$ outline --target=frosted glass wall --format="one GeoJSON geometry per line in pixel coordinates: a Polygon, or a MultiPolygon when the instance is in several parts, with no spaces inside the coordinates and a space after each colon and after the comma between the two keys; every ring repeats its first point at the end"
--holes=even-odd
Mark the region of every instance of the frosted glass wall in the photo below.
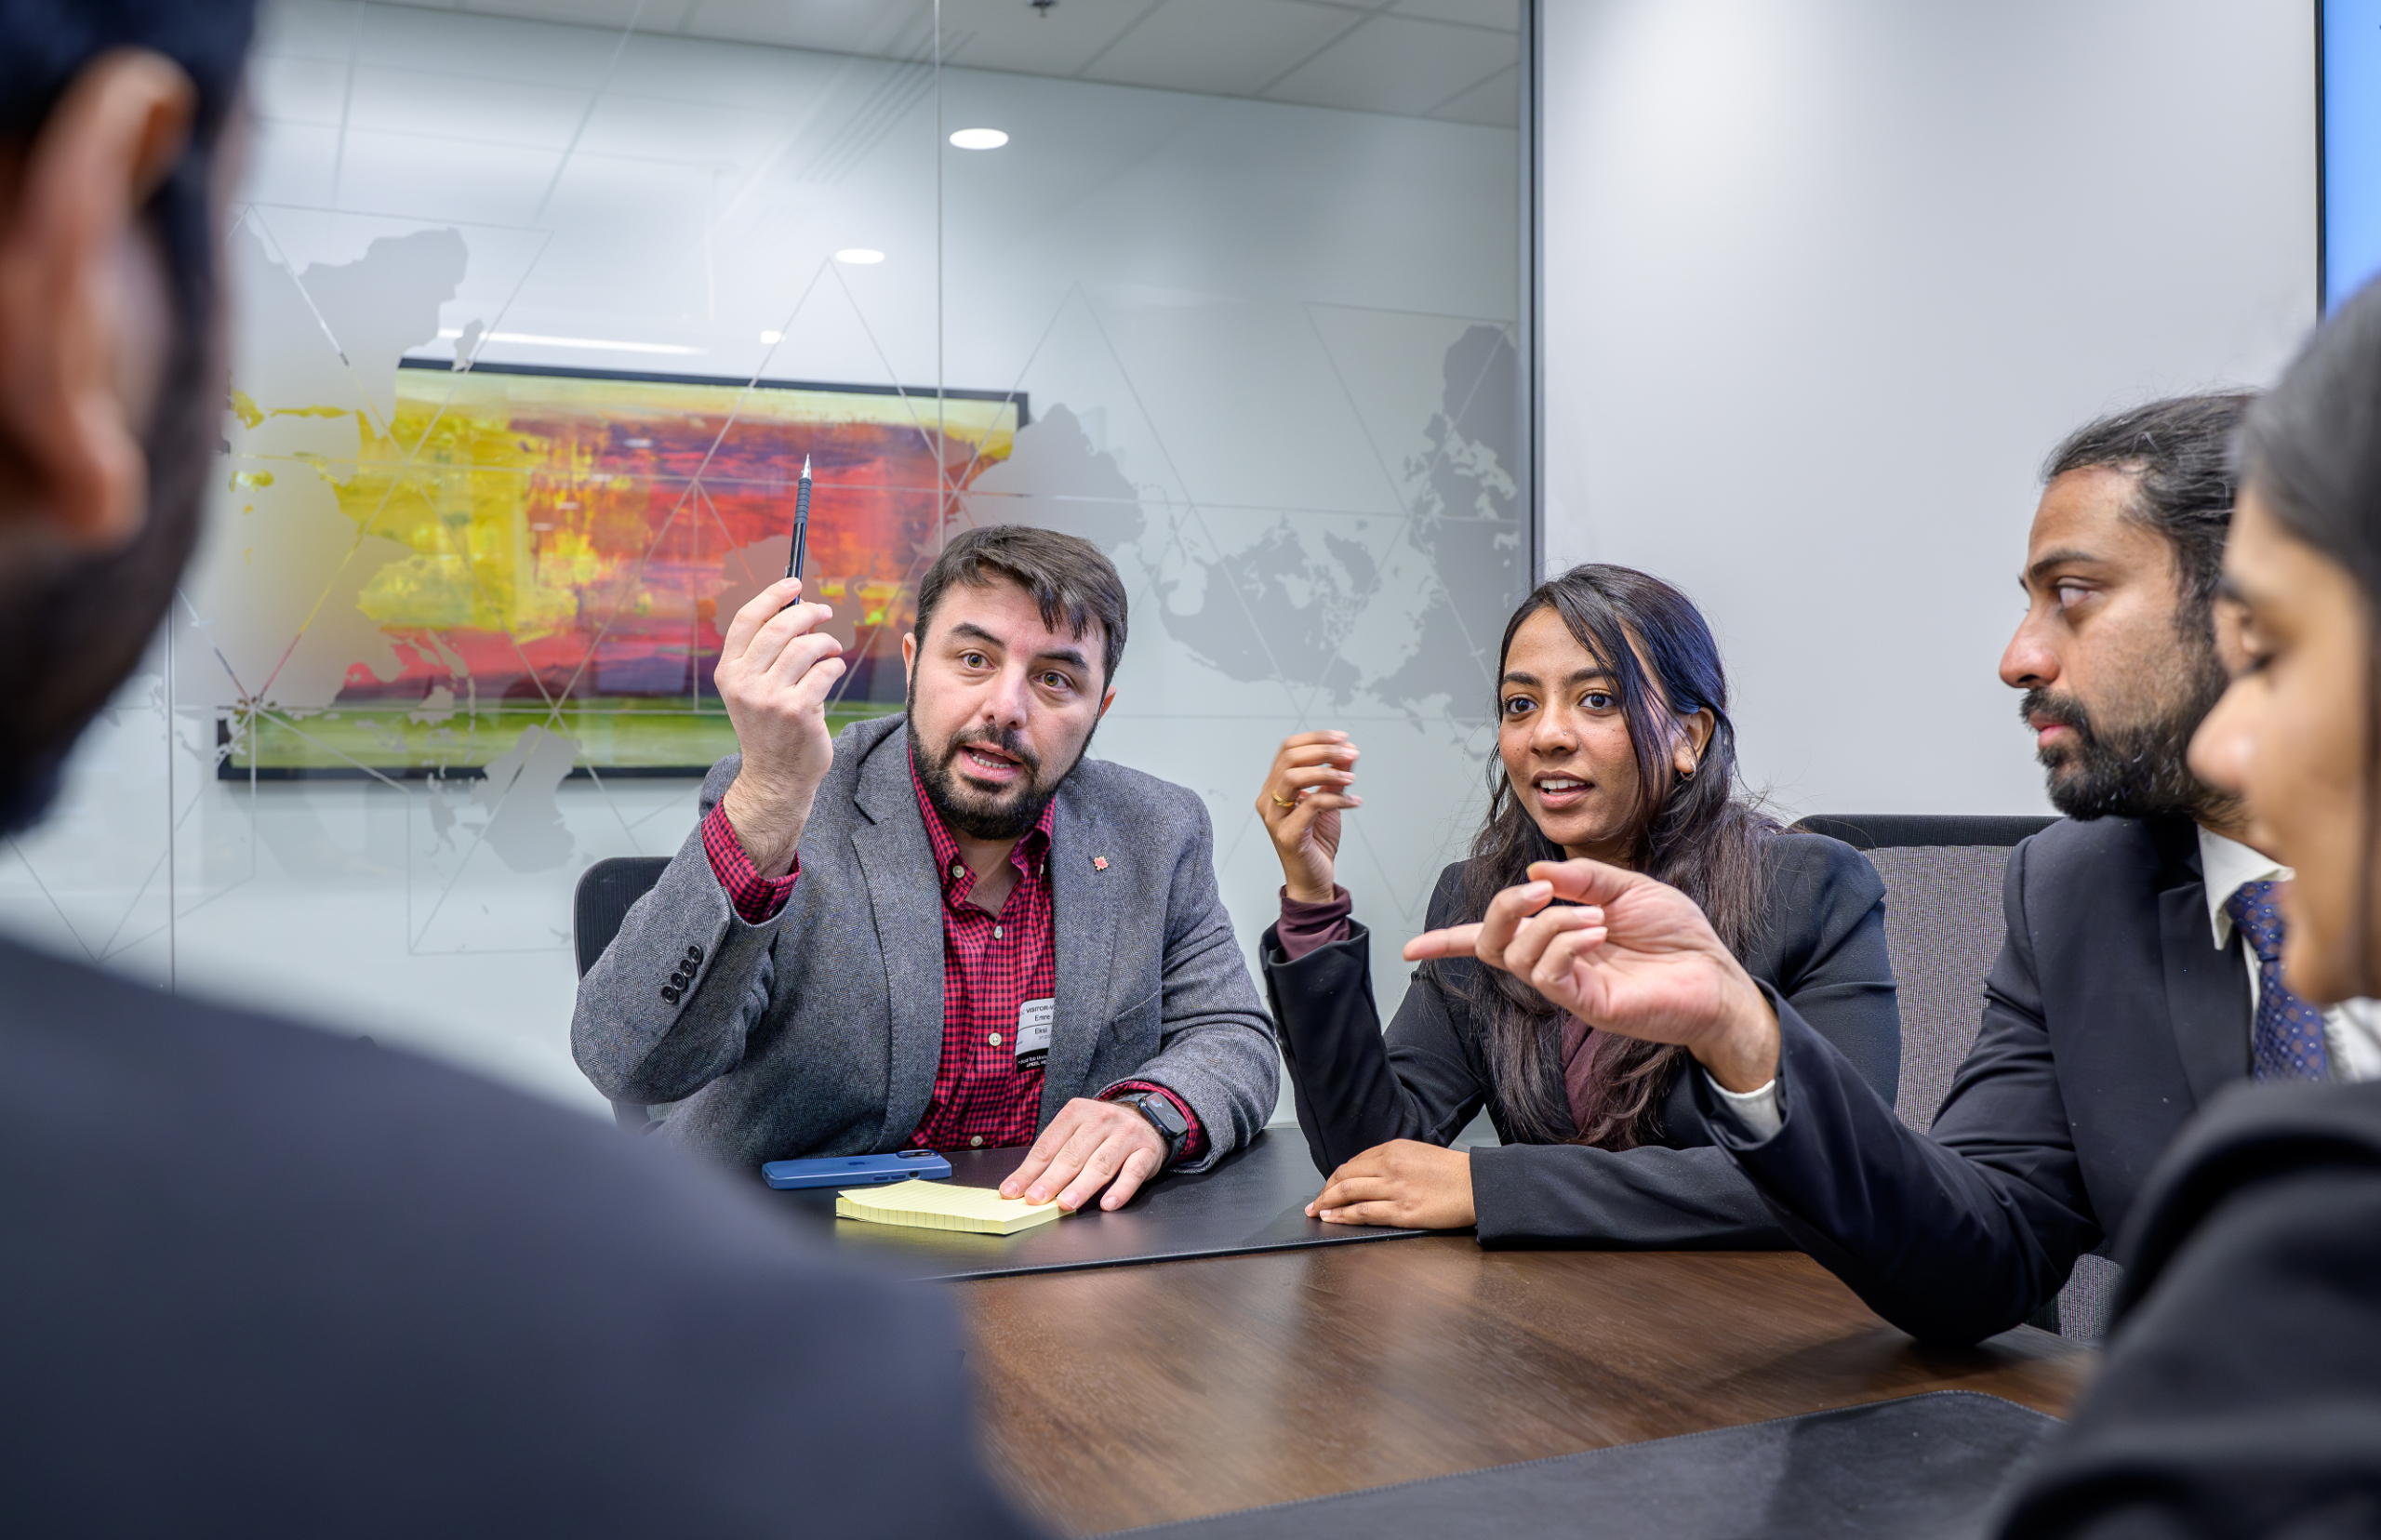
{"type": "Polygon", "coordinates": [[[438,1053],[600,1111],[568,1058],[571,887],[595,859],[675,851],[695,820],[694,767],[733,745],[708,684],[720,622],[783,561],[791,461],[815,447],[825,462],[812,562],[856,662],[845,719],[898,709],[897,643],[916,574],[950,529],[1015,520],[1081,532],[1112,554],[1133,594],[1132,638],[1095,751],[1194,788],[1210,806],[1224,891],[1247,947],[1271,917],[1279,872],[1250,807],[1274,742],[1292,730],[1344,725],[1364,745],[1367,807],[1352,823],[1342,874],[1384,942],[1375,970],[1385,1006],[1403,994],[1394,952],[1478,816],[1494,638],[1531,572],[1516,344],[1520,164],[1514,7],[1451,0],[1340,9],[1270,0],[1027,7],[893,5],[791,47],[697,6],[526,5],[547,20],[410,6],[290,0],[270,7],[253,81],[258,141],[230,239],[237,346],[214,524],[150,663],[81,750],[59,817],[0,854],[0,923],[62,950],[438,1053]],[[998,150],[953,147],[964,127],[1004,130],[998,150]]]}

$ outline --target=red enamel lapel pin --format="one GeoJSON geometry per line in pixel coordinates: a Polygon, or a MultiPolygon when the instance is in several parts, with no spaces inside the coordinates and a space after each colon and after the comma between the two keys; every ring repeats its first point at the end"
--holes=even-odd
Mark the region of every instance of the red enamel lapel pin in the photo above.
{"type": "Polygon", "coordinates": [[[1095,856],[1091,862],[1096,870],[1105,870],[1108,866],[1107,858],[1103,856],[1095,856]]]}

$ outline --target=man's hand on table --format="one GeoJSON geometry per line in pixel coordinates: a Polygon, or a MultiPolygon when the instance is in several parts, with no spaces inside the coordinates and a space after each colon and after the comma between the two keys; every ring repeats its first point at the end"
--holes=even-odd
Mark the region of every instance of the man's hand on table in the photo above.
{"type": "Polygon", "coordinates": [[[1323,1192],[1305,1208],[1308,1215],[1329,1223],[1433,1229],[1468,1228],[1476,1222],[1469,1154],[1410,1139],[1395,1140],[1366,1150],[1341,1165],[1330,1177],[1323,1192]]]}
{"type": "Polygon", "coordinates": [[[1168,1145],[1146,1117],[1133,1106],[1080,1097],[1069,1101],[1034,1142],[1022,1163],[1001,1184],[1001,1195],[1039,1203],[1055,1200],[1070,1213],[1080,1209],[1106,1188],[1100,1207],[1110,1212],[1120,1207],[1164,1164],[1168,1145]]]}

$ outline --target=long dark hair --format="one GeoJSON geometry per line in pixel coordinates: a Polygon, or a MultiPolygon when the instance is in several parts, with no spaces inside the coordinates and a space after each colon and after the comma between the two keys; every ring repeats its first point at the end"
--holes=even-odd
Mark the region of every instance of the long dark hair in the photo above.
{"type": "Polygon", "coordinates": [[[2272,390],[2250,408],[2238,443],[2241,480],[2292,536],[2338,564],[2350,576],[2364,598],[2368,627],[2365,702],[2362,827],[2354,833],[2368,866],[2354,916],[2358,970],[2367,990],[2374,985],[2374,924],[2376,830],[2381,830],[2381,283],[2369,283],[2324,322],[2272,390]]]}
{"type": "MultiPolygon", "coordinates": [[[[1737,795],[1736,756],[1725,676],[1715,640],[1699,611],[1679,590],[1644,573],[1616,565],[1590,563],[1549,580],[1526,597],[1506,626],[1498,656],[1499,678],[1520,626],[1541,610],[1554,610],[1573,636],[1614,676],[1638,772],[1639,800],[1628,835],[1629,864],[1695,898],[1730,950],[1741,958],[1762,929],[1765,883],[1762,846],[1777,826],[1737,795]],[[1674,770],[1675,717],[1709,710],[1713,730],[1692,776],[1674,770]]],[[[1500,970],[1457,962],[1431,965],[1485,1017],[1489,1079],[1510,1129],[1533,1141],[1558,1142],[1570,1118],[1559,1063],[1562,1015],[1532,988],[1500,970]]],[[[1573,1141],[1615,1150],[1632,1148],[1657,1135],[1660,1106],[1683,1053],[1676,1046],[1617,1038],[1597,1045],[1595,1099],[1573,1141]]],[[[1565,858],[1523,808],[1496,754],[1489,764],[1490,805],[1462,873],[1462,920],[1477,921],[1497,891],[1524,882],[1531,862],[1565,858]]]]}

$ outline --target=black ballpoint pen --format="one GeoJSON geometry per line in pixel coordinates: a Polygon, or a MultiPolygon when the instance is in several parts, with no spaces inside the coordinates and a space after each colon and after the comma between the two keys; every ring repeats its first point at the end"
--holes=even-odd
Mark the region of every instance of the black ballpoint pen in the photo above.
{"type": "Polygon", "coordinates": [[[812,486],[810,456],[806,454],[798,484],[796,509],[788,564],[785,575],[789,579],[802,577],[806,540],[806,528],[812,486]]]}

